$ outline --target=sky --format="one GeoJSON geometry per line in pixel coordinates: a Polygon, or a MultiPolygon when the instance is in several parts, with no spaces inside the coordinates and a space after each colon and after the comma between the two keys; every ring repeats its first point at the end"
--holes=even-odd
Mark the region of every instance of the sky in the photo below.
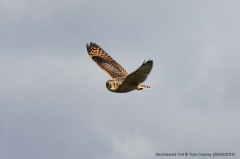
{"type": "MultiPolygon", "coordinates": [[[[240,91],[240,43],[240,1],[228,0],[184,0],[180,1],[156,0],[144,1],[130,0],[116,1],[104,0],[100,1],[74,0],[65,1],[61,0],[0,0],[0,7],[0,135],[0,159],[7,159],[74,159],[78,158],[91,159],[130,159],[149,158],[174,159],[189,158],[190,153],[235,153],[236,157],[240,155],[240,116],[239,99],[240,91]],[[137,90],[127,93],[114,93],[107,90],[106,81],[110,79],[89,57],[86,48],[86,44],[91,42],[97,43],[130,73],[136,70],[144,60],[152,59],[154,63],[153,70],[143,84],[153,87],[150,89],[137,90]],[[188,153],[188,157],[184,156],[156,156],[156,153],[188,153]]],[[[197,155],[193,158],[210,158],[197,155]]]]}

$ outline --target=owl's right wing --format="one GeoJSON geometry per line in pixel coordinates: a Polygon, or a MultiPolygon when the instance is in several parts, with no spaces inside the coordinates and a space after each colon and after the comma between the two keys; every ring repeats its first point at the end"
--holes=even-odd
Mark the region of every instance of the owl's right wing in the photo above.
{"type": "Polygon", "coordinates": [[[91,57],[93,61],[97,63],[98,66],[102,69],[113,79],[117,77],[124,77],[128,75],[128,74],[124,68],[119,64],[109,55],[100,47],[95,43],[92,43],[91,41],[90,46],[87,42],[87,45],[86,45],[89,56],[91,57]]]}
{"type": "Polygon", "coordinates": [[[137,85],[143,82],[147,79],[147,77],[150,73],[152,69],[153,65],[153,61],[152,60],[148,60],[147,62],[144,61],[142,65],[135,71],[128,75],[124,81],[123,80],[122,86],[125,87],[123,86],[131,84],[133,85],[137,85]]]}

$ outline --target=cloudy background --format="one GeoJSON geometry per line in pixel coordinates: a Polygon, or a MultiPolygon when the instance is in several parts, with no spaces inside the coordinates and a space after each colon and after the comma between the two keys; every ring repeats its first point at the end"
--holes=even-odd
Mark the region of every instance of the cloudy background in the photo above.
{"type": "Polygon", "coordinates": [[[0,159],[74,159],[78,158],[95,159],[183,158],[181,157],[156,157],[154,153],[178,153],[193,152],[198,153],[235,152],[236,156],[240,156],[240,125],[239,107],[240,99],[240,18],[239,1],[203,0],[189,0],[175,1],[161,0],[139,1],[135,0],[117,1],[104,0],[100,1],[72,0],[44,0],[40,1],[28,0],[0,0],[0,126],[0,159]],[[138,68],[144,60],[154,59],[154,66],[152,72],[144,84],[152,86],[152,88],[123,94],[112,93],[106,89],[105,83],[109,78],[89,57],[86,50],[86,43],[96,42],[130,73],[138,68]]]}

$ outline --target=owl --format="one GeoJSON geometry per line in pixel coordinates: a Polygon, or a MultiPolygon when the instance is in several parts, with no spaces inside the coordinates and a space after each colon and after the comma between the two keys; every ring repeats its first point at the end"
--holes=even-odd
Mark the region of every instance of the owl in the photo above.
{"type": "Polygon", "coordinates": [[[151,88],[150,86],[140,85],[142,84],[139,84],[144,82],[151,71],[153,66],[153,61],[149,59],[146,63],[145,60],[142,65],[135,71],[130,74],[128,74],[124,68],[119,64],[109,55],[100,47],[95,43],[91,42],[89,46],[88,42],[86,46],[89,55],[93,61],[97,63],[98,66],[102,69],[109,75],[111,79],[106,82],[106,86],[109,91],[119,93],[124,93],[132,91],[136,89],[137,90],[141,90],[144,88],[151,88]]]}

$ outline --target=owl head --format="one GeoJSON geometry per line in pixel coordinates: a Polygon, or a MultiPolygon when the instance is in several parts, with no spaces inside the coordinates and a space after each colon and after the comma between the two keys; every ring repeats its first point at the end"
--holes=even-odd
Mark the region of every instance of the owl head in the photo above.
{"type": "Polygon", "coordinates": [[[112,80],[108,80],[106,83],[106,86],[109,91],[116,91],[119,85],[117,82],[117,81],[112,80]]]}

